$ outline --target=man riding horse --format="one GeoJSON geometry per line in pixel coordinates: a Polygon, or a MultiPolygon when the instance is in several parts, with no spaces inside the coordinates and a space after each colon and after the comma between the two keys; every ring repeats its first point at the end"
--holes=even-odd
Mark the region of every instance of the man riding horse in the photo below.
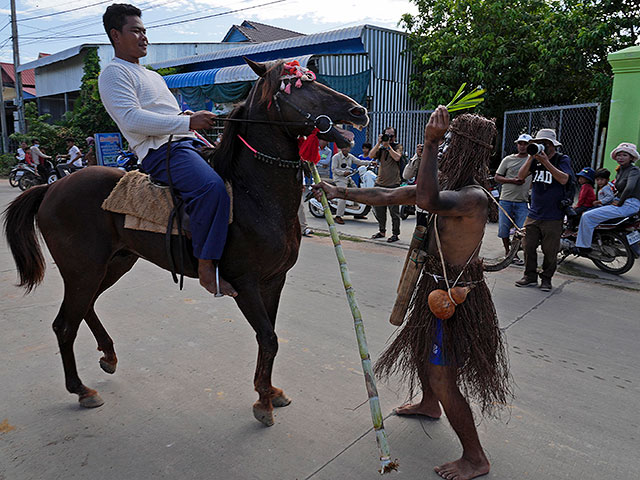
{"type": "Polygon", "coordinates": [[[224,247],[227,235],[230,201],[222,179],[199,154],[198,149],[202,144],[194,135],[193,130],[211,128],[216,115],[208,111],[182,112],[175,98],[160,75],[140,65],[139,58],[146,56],[148,42],[140,11],[137,7],[127,4],[113,4],[107,8],[103,18],[104,28],[115,50],[115,58],[99,75],[99,90],[103,104],[139,158],[145,171],[158,180],[169,183],[166,159],[169,153],[171,182],[185,202],[190,221],[194,254],[198,261],[198,275],[200,284],[211,293],[236,296],[236,290],[218,275],[217,269],[224,247]]]}

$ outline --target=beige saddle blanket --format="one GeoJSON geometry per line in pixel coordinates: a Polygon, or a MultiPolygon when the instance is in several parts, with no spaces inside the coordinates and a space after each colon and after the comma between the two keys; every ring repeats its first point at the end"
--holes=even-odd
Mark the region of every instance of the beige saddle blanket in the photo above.
{"type": "MultiPolygon", "coordinates": [[[[138,230],[160,233],[166,233],[170,214],[173,208],[173,202],[169,188],[152,184],[148,175],[135,170],[127,173],[119,180],[116,186],[102,204],[104,210],[125,215],[124,228],[138,230]]],[[[229,223],[232,223],[233,201],[231,184],[225,181],[225,186],[230,199],[229,223]]],[[[178,235],[178,229],[174,223],[172,233],[178,235]]]]}

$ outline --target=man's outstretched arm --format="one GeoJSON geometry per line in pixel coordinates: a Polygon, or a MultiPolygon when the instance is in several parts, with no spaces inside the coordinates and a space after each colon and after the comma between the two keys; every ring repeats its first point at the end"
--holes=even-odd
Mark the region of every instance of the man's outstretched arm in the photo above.
{"type": "Polygon", "coordinates": [[[418,172],[418,178],[416,194],[417,205],[421,208],[433,213],[446,216],[466,216],[472,213],[476,204],[476,196],[470,192],[448,191],[440,192],[438,181],[438,162],[437,158],[439,143],[449,126],[449,114],[445,106],[439,106],[431,115],[425,131],[425,140],[423,149],[422,158],[418,172]]]}
{"type": "Polygon", "coordinates": [[[415,194],[416,190],[416,186],[408,186],[390,189],[381,187],[365,188],[336,187],[324,181],[320,183],[312,186],[316,199],[321,200],[322,191],[324,191],[328,199],[338,198],[342,198],[373,206],[392,205],[411,205],[415,204],[416,198],[415,194]]]}

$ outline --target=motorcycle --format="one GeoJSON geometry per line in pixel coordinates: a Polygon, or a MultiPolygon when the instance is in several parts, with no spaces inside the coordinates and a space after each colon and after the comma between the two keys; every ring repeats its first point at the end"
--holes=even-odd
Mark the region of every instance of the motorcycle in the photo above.
{"type": "Polygon", "coordinates": [[[13,188],[18,187],[19,178],[24,175],[25,171],[25,167],[30,167],[26,162],[20,162],[14,166],[10,172],[8,177],[9,183],[13,188]]]}
{"type": "Polygon", "coordinates": [[[42,178],[39,174],[36,168],[25,164],[23,168],[23,172],[20,176],[18,182],[18,187],[23,191],[33,186],[43,184],[51,184],[60,178],[56,170],[53,166],[52,162],[48,160],[44,160],[44,167],[47,172],[45,178],[42,178]]]}
{"type": "Polygon", "coordinates": [[[125,151],[120,150],[120,153],[116,159],[117,167],[118,168],[126,172],[139,169],[138,162],[138,158],[134,152],[125,151]]]}
{"type": "MultiPolygon", "coordinates": [[[[365,166],[361,166],[350,174],[347,178],[349,178],[357,173],[361,176],[360,187],[356,187],[354,182],[349,188],[369,188],[374,186],[377,176],[370,169],[365,166]]],[[[365,216],[371,211],[371,206],[360,203],[350,200],[346,200],[345,215],[365,216]]],[[[304,200],[309,202],[309,210],[312,215],[317,218],[324,218],[324,212],[322,204],[311,195],[307,193],[304,200]]],[[[329,204],[332,215],[336,213],[339,199],[331,199],[329,204]]]]}
{"type": "MultiPolygon", "coordinates": [[[[619,275],[626,273],[633,267],[635,259],[640,257],[640,212],[630,216],[612,219],[600,224],[595,228],[590,252],[584,257],[589,259],[600,269],[608,273],[619,275]]],[[[565,224],[561,240],[559,256],[559,264],[571,255],[575,255],[576,249],[575,245],[577,232],[565,224]]]]}

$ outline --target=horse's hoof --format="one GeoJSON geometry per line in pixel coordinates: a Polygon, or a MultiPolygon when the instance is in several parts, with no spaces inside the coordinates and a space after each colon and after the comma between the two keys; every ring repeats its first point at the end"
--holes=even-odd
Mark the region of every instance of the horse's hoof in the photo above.
{"type": "Polygon", "coordinates": [[[272,398],[272,405],[275,407],[283,407],[288,406],[291,402],[291,398],[290,398],[283,392],[281,392],[281,394],[272,398]]]}
{"type": "Polygon", "coordinates": [[[82,407],[89,408],[94,408],[102,406],[104,403],[103,399],[100,396],[96,391],[92,391],[92,393],[79,397],[79,402],[82,407]]]}
{"type": "Polygon", "coordinates": [[[272,411],[263,409],[257,402],[253,407],[253,413],[255,418],[260,422],[266,426],[269,427],[274,425],[274,419],[272,411]]]}
{"type": "Polygon", "coordinates": [[[109,363],[105,358],[101,358],[99,362],[100,366],[104,372],[108,373],[109,374],[114,374],[116,370],[117,364],[115,363],[109,363]]]}

